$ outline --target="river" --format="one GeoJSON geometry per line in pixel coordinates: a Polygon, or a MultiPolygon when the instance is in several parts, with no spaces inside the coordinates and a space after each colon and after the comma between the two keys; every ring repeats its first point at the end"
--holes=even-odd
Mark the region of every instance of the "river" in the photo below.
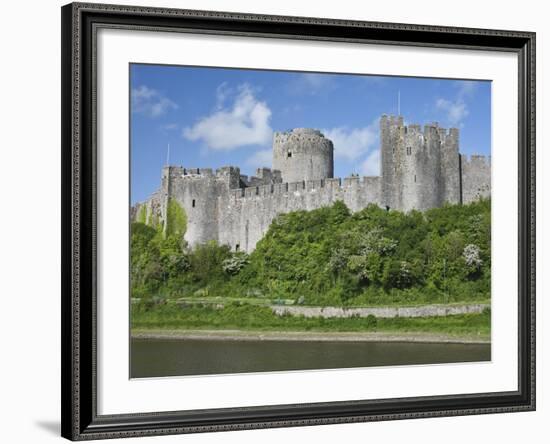
{"type": "Polygon", "coordinates": [[[401,365],[491,361],[491,344],[425,343],[399,342],[345,341],[320,341],[250,340],[198,339],[166,339],[135,338],[131,340],[131,378],[255,372],[342,368],[401,365]]]}

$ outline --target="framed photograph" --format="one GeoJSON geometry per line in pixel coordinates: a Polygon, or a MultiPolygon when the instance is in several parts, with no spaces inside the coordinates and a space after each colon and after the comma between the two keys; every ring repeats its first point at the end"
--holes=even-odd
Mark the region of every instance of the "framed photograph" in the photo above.
{"type": "Polygon", "coordinates": [[[535,33],[524,32],[77,3],[62,7],[62,436],[76,440],[523,411],[535,410],[535,33]]]}

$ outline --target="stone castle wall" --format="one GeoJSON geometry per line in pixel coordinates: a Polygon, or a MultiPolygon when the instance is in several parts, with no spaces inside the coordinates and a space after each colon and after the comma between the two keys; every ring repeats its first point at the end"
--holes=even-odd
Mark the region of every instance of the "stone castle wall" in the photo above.
{"type": "Polygon", "coordinates": [[[459,135],[457,129],[446,130],[435,124],[426,125],[423,129],[418,125],[404,125],[402,117],[382,116],[380,122],[381,176],[333,178],[333,143],[316,130],[299,129],[274,135],[273,150],[273,169],[259,168],[255,176],[241,176],[239,167],[224,167],[217,170],[168,166],[163,169],[161,189],[145,202],[134,206],[131,212],[131,220],[137,220],[144,206],[147,224],[157,220],[165,225],[168,203],[172,198],[184,209],[188,219],[185,237],[191,246],[211,240],[229,245],[233,251],[252,251],[278,214],[301,210],[311,210],[342,201],[355,213],[372,203],[386,208],[407,211],[414,209],[423,210],[441,206],[445,203],[467,203],[490,195],[490,159],[483,156],[468,157],[459,154],[459,135]]]}
{"type": "Polygon", "coordinates": [[[229,191],[229,198],[220,197],[218,210],[219,230],[218,241],[223,244],[228,244],[233,250],[252,251],[259,240],[264,236],[275,217],[279,214],[302,210],[312,210],[325,206],[329,206],[338,201],[343,201],[353,212],[364,208],[370,203],[380,204],[380,177],[351,177],[343,180],[330,178],[326,179],[274,184],[229,191]]]}
{"type": "Polygon", "coordinates": [[[265,233],[273,220],[278,214],[301,210],[311,210],[342,201],[353,211],[357,211],[372,203],[380,205],[381,199],[381,184],[380,177],[351,177],[343,179],[326,179],[302,181],[290,183],[272,183],[233,189],[229,184],[242,177],[238,168],[214,173],[208,169],[165,167],[163,171],[163,188],[146,202],[136,205],[133,210],[133,220],[137,220],[142,207],[146,208],[146,223],[150,224],[153,219],[165,221],[169,199],[173,199],[184,209],[188,219],[185,239],[192,245],[212,240],[229,245],[234,251],[238,250],[250,252],[265,233]]]}
{"type": "Polygon", "coordinates": [[[491,158],[479,155],[473,155],[469,157],[461,154],[460,159],[461,174],[462,190],[462,203],[469,203],[478,200],[480,197],[485,198],[490,197],[491,193],[491,158]]]}

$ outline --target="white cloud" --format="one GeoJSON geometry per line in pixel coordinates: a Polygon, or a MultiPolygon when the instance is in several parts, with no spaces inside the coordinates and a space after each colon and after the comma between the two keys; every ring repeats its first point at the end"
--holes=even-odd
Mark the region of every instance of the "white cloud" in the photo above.
{"type": "Polygon", "coordinates": [[[322,130],[323,134],[333,142],[336,157],[344,158],[348,160],[353,161],[364,155],[377,145],[379,137],[378,120],[377,119],[367,126],[362,128],[354,128],[340,127],[322,130]]]}
{"type": "Polygon", "coordinates": [[[219,109],[221,109],[229,95],[233,93],[233,90],[228,86],[227,82],[222,82],[216,89],[216,102],[217,100],[216,107],[219,109]]]}
{"type": "Polygon", "coordinates": [[[149,88],[144,85],[142,85],[137,88],[132,89],[131,94],[132,106],[132,110],[137,113],[142,114],[153,118],[161,116],[167,112],[178,108],[177,104],[154,89],[149,88]]]}
{"type": "Polygon", "coordinates": [[[246,161],[247,165],[255,168],[266,167],[271,168],[272,160],[272,149],[267,149],[265,150],[261,150],[257,151],[250,157],[246,161]]]}
{"type": "Polygon", "coordinates": [[[454,85],[458,89],[457,98],[462,99],[469,97],[473,95],[477,89],[479,84],[477,81],[472,81],[464,80],[462,81],[456,81],[454,85]]]}
{"type": "Polygon", "coordinates": [[[380,163],[380,149],[375,149],[377,150],[372,151],[362,163],[361,166],[361,173],[366,176],[380,176],[381,172],[380,163]]]}
{"type": "Polygon", "coordinates": [[[208,116],[202,117],[195,125],[183,129],[183,137],[192,141],[202,140],[208,149],[229,151],[247,145],[266,145],[270,143],[272,138],[272,129],[269,123],[271,116],[271,111],[267,104],[257,99],[249,85],[243,84],[238,88],[238,92],[232,105],[228,107],[224,106],[229,91],[226,86],[216,89],[218,109],[208,116]],[[224,98],[220,104],[220,97],[224,98]]]}
{"type": "Polygon", "coordinates": [[[469,111],[467,106],[465,102],[460,98],[454,101],[447,100],[442,98],[436,99],[436,108],[446,113],[446,117],[450,125],[460,125],[465,118],[469,115],[469,111]]]}
{"type": "Polygon", "coordinates": [[[437,98],[435,104],[436,109],[445,113],[446,120],[449,125],[461,127],[463,126],[463,122],[469,114],[469,111],[467,103],[478,89],[479,83],[478,81],[461,80],[462,81],[455,81],[454,86],[457,90],[456,95],[454,100],[445,99],[443,98],[437,98]]]}

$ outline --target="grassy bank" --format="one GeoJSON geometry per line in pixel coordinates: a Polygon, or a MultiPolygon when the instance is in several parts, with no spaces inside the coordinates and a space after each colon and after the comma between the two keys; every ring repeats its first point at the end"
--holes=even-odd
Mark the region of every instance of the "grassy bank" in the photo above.
{"type": "Polygon", "coordinates": [[[358,317],[344,318],[306,318],[302,316],[276,315],[267,307],[249,305],[233,304],[220,309],[207,306],[195,306],[182,308],[176,305],[147,306],[143,304],[137,304],[132,307],[131,325],[133,330],[233,330],[256,331],[305,332],[376,332],[422,334],[427,333],[468,338],[472,337],[488,339],[490,335],[490,313],[456,315],[443,317],[407,318],[396,318],[384,319],[371,316],[363,318],[358,317]]]}
{"type": "MultiPolygon", "coordinates": [[[[435,300],[427,298],[419,299],[412,298],[404,299],[393,298],[389,297],[370,300],[361,303],[354,300],[352,303],[342,304],[342,308],[364,308],[387,307],[413,307],[431,305],[459,306],[464,305],[485,304],[490,305],[490,299],[479,297],[473,297],[469,300],[458,302],[447,302],[443,297],[435,300]]],[[[246,304],[262,306],[281,305],[292,306],[311,306],[306,304],[296,304],[294,299],[276,299],[245,297],[236,297],[211,296],[207,297],[184,297],[173,299],[166,299],[165,302],[192,305],[209,305],[246,304]]],[[[136,303],[140,301],[136,299],[136,303]]]]}

